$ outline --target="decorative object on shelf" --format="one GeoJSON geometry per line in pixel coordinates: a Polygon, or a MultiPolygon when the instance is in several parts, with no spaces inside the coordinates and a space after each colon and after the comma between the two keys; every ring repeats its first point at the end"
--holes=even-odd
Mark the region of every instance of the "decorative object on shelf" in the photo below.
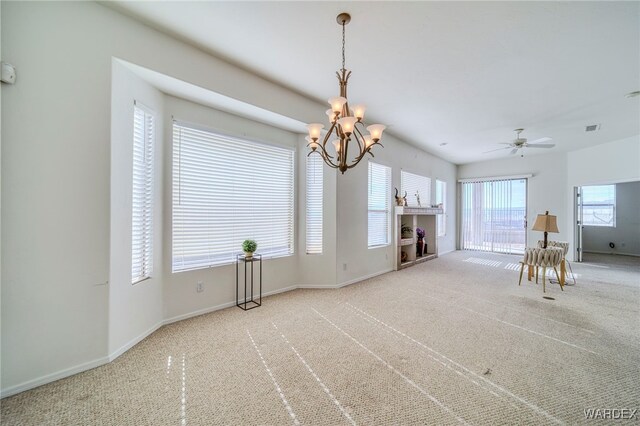
{"type": "Polygon", "coordinates": [[[407,261],[408,260],[408,256],[407,252],[403,251],[401,253],[401,262],[403,262],[403,263],[407,261]]]}
{"type": "Polygon", "coordinates": [[[406,190],[403,197],[399,196],[399,193],[397,188],[393,188],[395,189],[395,201],[397,206],[405,206],[407,205],[407,201],[406,199],[407,195],[406,190]]]}
{"type": "Polygon", "coordinates": [[[256,250],[257,249],[257,245],[256,241],[248,239],[244,240],[242,244],[242,248],[244,252],[247,259],[248,259],[252,258],[253,254],[256,250]]]}
{"type": "Polygon", "coordinates": [[[416,243],[416,257],[420,257],[424,256],[425,248],[424,238],[425,236],[425,230],[417,226],[416,230],[416,234],[418,239],[416,243]]]}
{"type": "Polygon", "coordinates": [[[328,166],[339,169],[343,175],[346,170],[356,166],[364,156],[368,153],[373,157],[371,150],[374,145],[382,145],[379,141],[386,126],[379,124],[375,124],[365,127],[369,133],[365,134],[363,120],[366,107],[362,105],[355,105],[350,109],[347,97],[347,85],[351,72],[345,68],[345,26],[351,21],[351,16],[347,13],[340,13],[335,20],[342,26],[342,69],[336,73],[339,81],[340,96],[331,98],[327,101],[332,107],[326,112],[331,125],[322,142],[318,142],[324,125],[320,123],[312,123],[307,125],[309,135],[306,139],[311,150],[309,154],[318,153],[328,166]],[[349,141],[357,143],[357,154],[348,162],[349,141]],[[335,157],[329,153],[326,145],[330,138],[335,151],[335,157]]]}
{"type": "Polygon", "coordinates": [[[416,190],[415,197],[416,195],[417,203],[418,207],[422,207],[421,204],[419,192],[419,190],[416,190]]]}
{"type": "Polygon", "coordinates": [[[413,234],[413,230],[410,226],[403,224],[402,223],[401,230],[401,238],[411,238],[413,234]]]}
{"type": "Polygon", "coordinates": [[[549,215],[549,211],[546,211],[544,215],[540,214],[538,215],[534,224],[532,230],[540,231],[544,232],[544,239],[542,248],[546,249],[548,242],[548,232],[559,233],[557,225],[557,217],[553,215],[549,215]]]}

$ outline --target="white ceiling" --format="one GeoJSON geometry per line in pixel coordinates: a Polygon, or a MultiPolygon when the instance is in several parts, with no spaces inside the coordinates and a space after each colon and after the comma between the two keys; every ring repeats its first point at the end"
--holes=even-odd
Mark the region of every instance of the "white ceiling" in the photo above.
{"type": "MultiPolygon", "coordinates": [[[[339,92],[335,72],[341,66],[341,29],[334,17],[345,10],[353,16],[346,30],[346,67],[352,71],[349,87],[350,102],[367,104],[367,121],[385,123],[395,135],[416,146],[458,164],[508,156],[509,150],[485,153],[514,138],[513,128],[525,127],[523,135],[531,140],[546,136],[552,137],[556,148],[529,150],[524,155],[569,151],[640,134],[640,97],[624,98],[627,93],[640,89],[640,2],[204,2],[118,1],[107,5],[277,83],[322,102],[339,92]],[[584,126],[601,123],[601,131],[585,134],[584,126]]],[[[318,121],[324,118],[324,108],[318,107],[318,121]]]]}

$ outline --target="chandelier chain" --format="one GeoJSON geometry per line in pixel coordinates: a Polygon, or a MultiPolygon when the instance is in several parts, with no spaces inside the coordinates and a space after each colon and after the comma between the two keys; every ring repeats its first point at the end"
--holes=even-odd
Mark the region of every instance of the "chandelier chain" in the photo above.
{"type": "Polygon", "coordinates": [[[343,21],[342,24],[342,69],[345,69],[345,21],[343,21]]]}

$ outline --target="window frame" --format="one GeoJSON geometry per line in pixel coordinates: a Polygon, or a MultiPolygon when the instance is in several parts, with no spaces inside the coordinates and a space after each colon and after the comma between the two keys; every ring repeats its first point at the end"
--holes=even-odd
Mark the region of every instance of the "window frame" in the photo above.
{"type": "MultiPolygon", "coordinates": [[[[391,232],[391,213],[392,209],[391,200],[392,167],[369,160],[368,165],[367,192],[368,203],[367,208],[367,245],[368,249],[373,249],[390,246],[391,242],[390,234],[391,232]],[[371,208],[372,182],[372,168],[380,167],[385,169],[385,194],[381,195],[384,201],[384,208],[371,208]],[[385,215],[386,229],[385,242],[380,244],[371,244],[371,239],[369,214],[372,213],[384,213],[385,215]]],[[[377,197],[381,197],[379,193],[377,197]]]]}
{"type": "MultiPolygon", "coordinates": [[[[245,239],[257,239],[259,251],[265,259],[295,256],[296,222],[296,151],[295,147],[229,135],[209,127],[185,121],[174,119],[172,123],[172,191],[171,210],[172,214],[171,273],[177,273],[218,267],[236,263],[236,255],[242,253],[241,242],[245,239]],[[251,163],[249,167],[242,168],[248,155],[261,160],[268,156],[274,156],[280,165],[285,164],[288,168],[276,183],[280,186],[279,195],[283,197],[287,212],[279,225],[286,227],[285,236],[274,234],[270,236],[275,240],[287,243],[277,247],[275,252],[269,252],[269,247],[248,231],[242,231],[241,228],[251,228],[249,220],[238,217],[238,204],[233,201],[235,196],[247,205],[249,197],[259,197],[263,204],[273,208],[272,217],[278,217],[276,210],[282,207],[283,203],[264,200],[265,188],[245,190],[251,186],[243,185],[243,179],[264,184],[257,172],[256,162],[251,163]],[[200,142],[199,146],[190,148],[194,152],[198,152],[199,161],[208,163],[205,170],[210,169],[209,176],[197,175],[191,183],[197,187],[208,180],[224,177],[232,182],[219,182],[219,185],[212,185],[206,196],[215,195],[214,202],[209,198],[208,203],[198,204],[196,208],[209,208],[204,217],[208,220],[213,216],[211,208],[230,221],[223,226],[229,231],[220,231],[220,220],[213,225],[199,225],[206,228],[208,241],[193,243],[197,250],[193,249],[191,254],[185,252],[184,247],[180,247],[181,253],[176,252],[179,244],[189,243],[185,238],[176,242],[176,222],[181,219],[175,216],[179,212],[183,217],[188,214],[188,210],[179,211],[182,186],[186,184],[187,169],[182,156],[188,156],[187,148],[182,152],[182,143],[193,143],[196,139],[200,142]],[[177,140],[176,135],[181,129],[193,135],[177,140]],[[236,210],[222,213],[225,205],[235,206],[236,210]],[[222,241],[214,241],[221,235],[225,236],[222,241]],[[216,187],[224,188],[225,183],[228,195],[223,188],[216,192],[216,187]],[[214,147],[206,144],[220,144],[214,147]],[[231,232],[231,237],[224,234],[231,232]],[[199,250],[199,255],[192,253],[199,250]],[[235,156],[235,162],[230,162],[235,156]],[[185,177],[178,174],[185,173],[185,177]]],[[[282,168],[266,166],[261,172],[268,177],[282,168]]],[[[252,198],[251,207],[252,211],[259,211],[263,218],[266,214],[255,202],[256,198],[252,198]]],[[[197,168],[201,163],[193,161],[188,165],[197,168]]],[[[197,203],[198,199],[195,195],[191,203],[197,203]]],[[[183,226],[179,232],[185,232],[187,225],[183,226]]],[[[265,232],[263,226],[259,232],[265,232]]],[[[240,208],[240,212],[246,212],[240,208]]]]}
{"type": "Polygon", "coordinates": [[[312,153],[311,155],[307,155],[305,163],[305,225],[306,231],[305,235],[306,255],[323,255],[323,242],[324,223],[323,219],[324,193],[324,161],[320,155],[312,153]],[[310,220],[311,214],[318,215],[318,219],[310,220]],[[311,182],[311,177],[313,177],[315,182],[311,182]],[[319,212],[315,210],[319,205],[319,212]],[[310,209],[315,209],[311,213],[310,209]],[[315,227],[320,229],[312,229],[315,227]]]}
{"type": "MultiPolygon", "coordinates": [[[[407,207],[418,207],[417,198],[414,192],[413,194],[408,192],[406,187],[410,180],[412,184],[418,181],[422,179],[425,181],[419,184],[417,190],[420,190],[419,186],[423,186],[426,190],[426,194],[421,194],[421,198],[420,207],[430,207],[431,203],[431,189],[432,179],[428,176],[427,176],[401,169],[401,174],[400,197],[404,196],[405,191],[407,191],[407,207]],[[413,204],[408,200],[415,200],[415,204],[413,204]]],[[[413,192],[413,189],[410,191],[413,192]]]]}
{"type": "Polygon", "coordinates": [[[582,226],[612,228],[616,228],[617,202],[617,188],[616,184],[604,184],[602,185],[587,185],[582,187],[582,226]],[[612,187],[613,200],[612,203],[605,204],[596,202],[586,202],[585,189],[595,187],[612,187]],[[600,207],[601,208],[611,208],[611,223],[605,223],[599,224],[585,221],[585,212],[589,207],[594,208],[600,207]]]}
{"type": "Polygon", "coordinates": [[[154,228],[154,207],[155,169],[154,150],[156,130],[156,116],[154,111],[140,102],[134,100],[133,119],[132,169],[131,218],[131,284],[134,285],[151,278],[153,274],[154,246],[153,236],[154,228]],[[142,114],[142,137],[139,141],[136,136],[137,115],[142,114]],[[135,245],[137,237],[141,239],[143,253],[137,263],[135,254],[136,250],[135,245]],[[137,161],[136,150],[141,150],[143,157],[142,162],[137,161]],[[141,215],[141,230],[137,228],[136,215],[141,215]],[[136,180],[136,173],[142,173],[142,184],[136,180]],[[141,211],[137,211],[136,205],[142,202],[141,211]],[[137,203],[137,198],[143,198],[137,203]],[[136,192],[142,190],[141,194],[136,192]],[[139,147],[140,143],[144,146],[139,147]],[[139,270],[138,274],[134,273],[139,270]]]}

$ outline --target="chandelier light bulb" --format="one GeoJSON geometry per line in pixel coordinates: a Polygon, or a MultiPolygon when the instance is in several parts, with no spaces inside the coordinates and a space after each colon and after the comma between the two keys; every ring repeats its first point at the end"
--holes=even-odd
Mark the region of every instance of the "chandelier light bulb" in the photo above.
{"type": "Polygon", "coordinates": [[[348,100],[344,97],[338,96],[340,97],[333,97],[328,100],[328,102],[331,106],[332,111],[335,113],[339,113],[341,112],[344,105],[347,101],[348,100]]]}
{"type": "Polygon", "coordinates": [[[321,132],[321,131],[324,127],[324,125],[320,123],[311,123],[306,126],[309,132],[309,136],[312,140],[317,141],[320,136],[321,132]]]}
{"type": "Polygon", "coordinates": [[[365,145],[365,149],[367,149],[371,147],[371,146],[374,142],[371,136],[372,135],[365,135],[364,138],[365,145]]]}
{"type": "Polygon", "coordinates": [[[340,140],[337,139],[332,142],[332,145],[333,143],[335,149],[337,153],[340,153],[340,140]]]}
{"type": "Polygon", "coordinates": [[[355,124],[358,121],[356,117],[343,117],[338,120],[338,124],[340,125],[342,130],[345,134],[349,135],[353,132],[355,124]]]}
{"type": "Polygon", "coordinates": [[[374,142],[377,142],[381,138],[383,131],[387,127],[381,124],[375,124],[367,127],[368,132],[369,131],[374,142]]]}
{"type": "Polygon", "coordinates": [[[332,109],[328,109],[326,110],[326,114],[328,117],[330,122],[332,123],[336,120],[336,116],[332,109]]]}
{"type": "Polygon", "coordinates": [[[308,146],[314,151],[317,149],[318,145],[318,143],[312,140],[310,136],[306,136],[305,139],[308,143],[308,146]]]}
{"type": "Polygon", "coordinates": [[[364,118],[364,114],[366,109],[366,106],[361,104],[356,104],[358,105],[353,106],[352,111],[353,111],[353,115],[360,121],[364,118]]]}

